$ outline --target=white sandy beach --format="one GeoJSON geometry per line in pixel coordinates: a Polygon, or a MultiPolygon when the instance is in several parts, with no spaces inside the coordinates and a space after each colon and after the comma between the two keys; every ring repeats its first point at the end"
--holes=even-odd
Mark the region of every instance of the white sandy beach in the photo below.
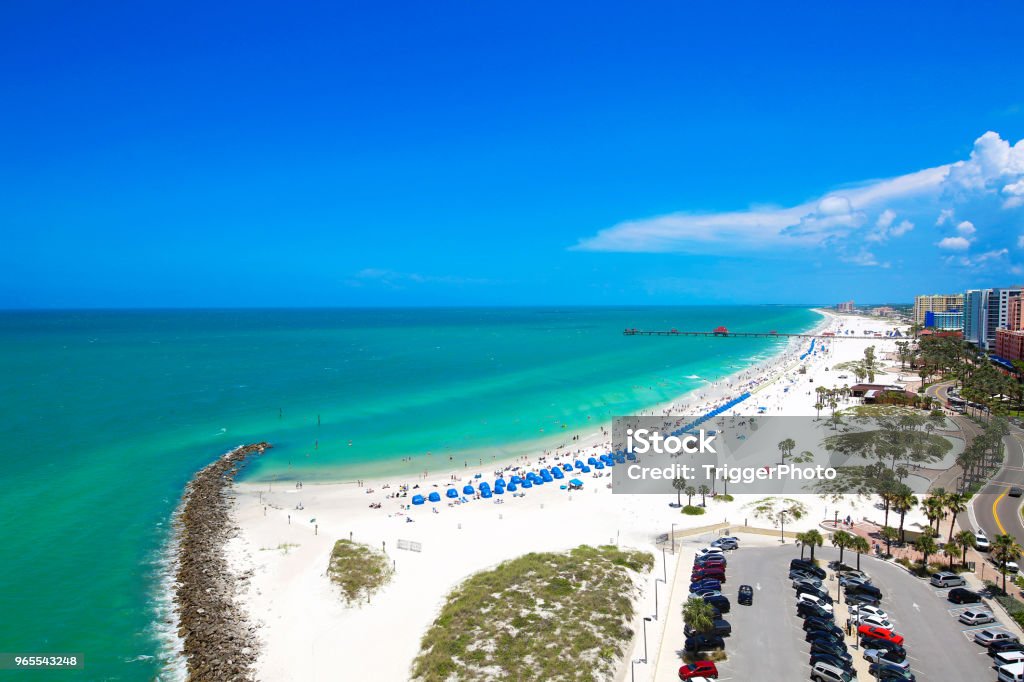
{"type": "MultiPolygon", "coordinates": [[[[668,506],[675,495],[611,495],[607,476],[582,475],[584,490],[571,492],[549,484],[524,491],[526,496],[471,500],[467,504],[429,503],[406,510],[413,493],[442,492],[455,480],[459,488],[477,473],[493,482],[495,464],[481,468],[441,472],[425,480],[364,481],[364,488],[353,484],[306,484],[298,490],[293,482],[236,485],[235,519],[241,531],[228,548],[231,563],[241,572],[252,571],[242,598],[252,622],[259,626],[262,646],[257,663],[258,678],[265,681],[346,679],[405,680],[422,638],[451,588],[476,571],[529,552],[564,550],[578,545],[614,543],[655,552],[657,560],[638,610],[640,615],[654,614],[654,580],[675,569],[675,556],[662,554],[654,539],[661,533],[725,521],[743,524],[745,498],[740,496],[732,503],[708,501],[707,514],[691,518],[668,506]],[[350,537],[384,549],[396,566],[394,580],[362,607],[346,607],[325,574],[334,541],[350,537]],[[404,499],[388,498],[401,484],[420,485],[404,499]],[[398,540],[421,543],[422,552],[397,549],[398,540]],[[379,501],[381,509],[368,508],[379,501]]],[[[784,355],[649,412],[696,415],[747,389],[755,394],[727,414],[751,415],[763,406],[767,415],[814,416],[814,387],[854,384],[854,378],[839,379],[832,365],[861,358],[866,347],[873,344],[880,360],[895,348],[894,339],[819,341],[820,351],[800,363],[797,356],[807,348],[806,340],[790,346],[784,355]],[[806,375],[796,373],[800,364],[807,367],[806,375]]],[[[562,462],[607,452],[608,438],[596,429],[562,452],[562,462]]],[[[889,327],[881,319],[827,316],[823,328],[885,331],[889,327]]],[[[791,530],[810,528],[838,509],[819,497],[805,497],[812,512],[791,530]]],[[[840,517],[877,516],[870,501],[851,499],[838,507],[840,517]]],[[[648,625],[649,642],[660,644],[665,617],[648,625]]],[[[637,679],[653,679],[654,665],[636,667],[637,679]]],[[[521,466],[529,470],[544,454],[500,466],[521,466]]],[[[629,660],[620,670],[620,679],[629,678],[629,660]]],[[[896,373],[876,380],[894,384],[896,373]]],[[[663,585],[658,608],[667,604],[663,585]]],[[[552,464],[557,456],[549,452],[545,463],[552,464]]],[[[907,526],[919,519],[910,514],[907,526]]]]}

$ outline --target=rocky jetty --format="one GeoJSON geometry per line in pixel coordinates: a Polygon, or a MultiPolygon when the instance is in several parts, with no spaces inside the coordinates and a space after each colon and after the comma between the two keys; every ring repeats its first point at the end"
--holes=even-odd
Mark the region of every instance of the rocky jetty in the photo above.
{"type": "Polygon", "coordinates": [[[250,625],[236,601],[237,579],[225,560],[224,543],[237,532],[230,518],[231,502],[227,494],[237,474],[251,456],[259,456],[272,446],[262,442],[243,446],[231,451],[198,472],[186,488],[176,521],[179,542],[175,592],[179,631],[187,661],[188,679],[197,682],[252,680],[257,641],[255,627],[250,625]]]}

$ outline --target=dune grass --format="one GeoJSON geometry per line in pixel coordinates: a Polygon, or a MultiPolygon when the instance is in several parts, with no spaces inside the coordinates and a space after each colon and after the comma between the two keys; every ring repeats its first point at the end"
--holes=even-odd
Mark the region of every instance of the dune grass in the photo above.
{"type": "Polygon", "coordinates": [[[654,559],[650,553],[622,549],[612,546],[591,547],[584,545],[565,553],[531,553],[470,577],[453,591],[421,642],[421,651],[412,666],[412,679],[428,682],[510,679],[520,682],[612,679],[634,631],[630,628],[637,591],[635,579],[653,568],[654,559]]]}
{"type": "Polygon", "coordinates": [[[341,589],[342,595],[349,604],[368,598],[381,587],[389,582],[393,574],[392,562],[386,555],[364,544],[356,543],[349,540],[340,540],[335,543],[329,562],[328,575],[341,589]]]}

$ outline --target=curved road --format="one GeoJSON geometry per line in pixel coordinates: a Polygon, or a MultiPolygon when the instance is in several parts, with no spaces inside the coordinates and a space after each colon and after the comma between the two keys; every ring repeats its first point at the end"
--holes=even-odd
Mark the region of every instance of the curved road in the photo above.
{"type": "MultiPolygon", "coordinates": [[[[1020,513],[1022,498],[1009,497],[1010,487],[1024,488],[1024,431],[1011,424],[1009,435],[1004,438],[1005,458],[1003,467],[972,500],[970,511],[957,517],[960,528],[983,529],[990,539],[999,534],[1011,534],[1019,543],[1024,544],[1024,525],[1020,513]]],[[[948,384],[941,384],[926,388],[926,393],[945,404],[948,384]]],[[[968,437],[972,438],[982,430],[967,418],[957,418],[957,422],[968,437]]],[[[946,484],[946,490],[953,489],[957,486],[946,484]]]]}

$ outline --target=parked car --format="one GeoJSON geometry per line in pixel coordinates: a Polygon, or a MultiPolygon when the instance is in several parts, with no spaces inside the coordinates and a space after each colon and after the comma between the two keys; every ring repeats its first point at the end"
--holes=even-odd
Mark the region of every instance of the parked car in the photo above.
{"type": "MultiPolygon", "coordinates": [[[[713,629],[709,634],[718,635],[724,637],[731,635],[731,624],[723,619],[719,618],[717,619],[713,619],[713,629]]],[[[689,626],[684,626],[684,634],[689,637],[696,633],[689,626]]]]}
{"type": "Polygon", "coordinates": [[[796,597],[799,598],[804,595],[810,595],[829,603],[833,603],[833,599],[829,593],[824,589],[805,586],[800,586],[795,593],[796,597]]]}
{"type": "Polygon", "coordinates": [[[802,627],[805,632],[813,629],[828,629],[836,626],[834,620],[830,618],[821,618],[812,616],[804,619],[802,627]]]}
{"type": "Polygon", "coordinates": [[[861,637],[859,642],[862,649],[880,649],[888,652],[892,655],[891,657],[901,660],[906,659],[906,651],[903,646],[887,640],[861,637]]]}
{"type": "Polygon", "coordinates": [[[876,663],[882,661],[906,667],[910,666],[906,661],[905,651],[901,653],[884,649],[873,649],[869,648],[864,650],[863,657],[870,662],[876,663]]]}
{"type": "Polygon", "coordinates": [[[790,571],[796,570],[800,570],[815,576],[823,580],[827,577],[826,571],[807,560],[795,559],[790,562],[790,571]]]}
{"type": "Polygon", "coordinates": [[[857,631],[859,636],[863,638],[876,639],[881,639],[902,645],[904,640],[903,636],[890,630],[871,625],[860,625],[857,631]]]}
{"type": "Polygon", "coordinates": [[[908,668],[911,666],[906,661],[906,655],[900,656],[892,652],[885,649],[864,649],[864,659],[869,663],[883,663],[902,668],[908,668]]]}
{"type": "Polygon", "coordinates": [[[724,552],[721,548],[713,546],[708,546],[697,549],[695,553],[697,556],[706,555],[711,555],[716,554],[724,557],[724,552]]]}
{"type": "Polygon", "coordinates": [[[1011,487],[1008,493],[1010,497],[1021,497],[1024,493],[1024,489],[1017,487],[1011,487]]]}
{"type": "Polygon", "coordinates": [[[692,582],[690,587],[691,591],[696,587],[708,587],[720,590],[722,585],[720,581],[713,579],[703,579],[696,581],[692,582]]]}
{"type": "Polygon", "coordinates": [[[694,652],[705,651],[725,648],[724,638],[719,635],[699,633],[686,638],[684,644],[684,651],[693,653],[694,652]]]}
{"type": "Polygon", "coordinates": [[[869,667],[869,673],[872,678],[888,682],[915,682],[916,678],[909,668],[902,668],[894,664],[886,663],[872,663],[869,667]]]}
{"type": "Polygon", "coordinates": [[[983,609],[968,609],[961,613],[958,619],[961,623],[968,625],[978,625],[996,622],[991,612],[983,609]]]}
{"type": "Polygon", "coordinates": [[[844,644],[835,642],[826,638],[822,638],[813,641],[811,644],[811,652],[826,653],[834,656],[852,665],[852,658],[846,649],[844,644]]]}
{"type": "Polygon", "coordinates": [[[678,675],[680,680],[692,680],[695,678],[718,679],[718,673],[717,668],[714,662],[705,660],[701,660],[688,664],[684,665],[679,668],[678,675]]]}
{"type": "Polygon", "coordinates": [[[796,589],[803,586],[818,588],[822,588],[822,581],[814,576],[806,575],[792,580],[792,587],[796,589]]]}
{"type": "Polygon", "coordinates": [[[800,594],[797,598],[798,602],[808,602],[816,605],[830,613],[833,613],[833,606],[830,599],[826,601],[825,599],[809,594],[800,594]]]}
{"type": "Polygon", "coordinates": [[[819,661],[812,666],[810,679],[816,682],[850,682],[856,679],[854,674],[848,669],[838,667],[825,662],[819,661]]]}
{"type": "Polygon", "coordinates": [[[710,546],[726,550],[734,550],[739,548],[739,542],[737,538],[733,537],[722,537],[712,542],[710,546]]]}
{"type": "Polygon", "coordinates": [[[824,662],[839,668],[852,671],[853,670],[852,659],[849,661],[831,654],[818,652],[811,653],[809,662],[812,667],[819,662],[824,662]]]}
{"type": "Polygon", "coordinates": [[[807,631],[805,637],[805,642],[810,642],[823,636],[841,642],[844,640],[844,632],[837,626],[833,625],[829,627],[819,628],[813,628],[807,631]]]}
{"type": "Polygon", "coordinates": [[[870,581],[870,576],[863,571],[856,569],[849,568],[845,568],[838,571],[841,577],[859,578],[864,579],[870,581]]]}
{"type": "Polygon", "coordinates": [[[839,580],[839,586],[846,587],[870,584],[870,580],[866,578],[862,577],[840,575],[839,580]]]}
{"type": "Polygon", "coordinates": [[[699,570],[695,569],[691,575],[691,582],[693,582],[708,578],[717,580],[721,583],[726,583],[726,576],[724,571],[720,569],[699,570]]]}
{"type": "Polygon", "coordinates": [[[1019,572],[1019,565],[1014,561],[1007,561],[1006,564],[1006,568],[1008,573],[1015,574],[1019,572]]]}
{"type": "Polygon", "coordinates": [[[1019,651],[1024,651],[1024,645],[1017,641],[1005,641],[1001,642],[996,642],[988,646],[988,656],[994,656],[999,653],[1019,651]]]}
{"type": "Polygon", "coordinates": [[[859,615],[862,617],[874,616],[880,618],[888,620],[889,618],[887,612],[877,606],[867,604],[851,606],[849,610],[851,617],[855,617],[859,615]]]}
{"type": "Polygon", "coordinates": [[[965,579],[958,574],[947,571],[943,571],[933,575],[929,581],[932,586],[941,588],[954,587],[966,585],[965,579]]]}
{"type": "Polygon", "coordinates": [[[829,619],[833,619],[833,614],[831,610],[827,610],[815,603],[807,601],[803,601],[797,604],[797,615],[804,618],[812,617],[816,617],[829,619]]]}
{"type": "Polygon", "coordinates": [[[978,530],[975,534],[975,547],[978,551],[982,551],[984,552],[990,550],[991,544],[984,531],[985,530],[978,530]]]}
{"type": "Polygon", "coordinates": [[[996,643],[1009,642],[1018,642],[1019,640],[1016,636],[1004,630],[985,629],[975,633],[973,638],[975,642],[984,646],[989,647],[996,643]]]}
{"type": "Polygon", "coordinates": [[[848,585],[845,589],[847,595],[853,594],[870,596],[878,600],[882,599],[883,595],[880,589],[869,583],[848,585]]]}
{"type": "Polygon", "coordinates": [[[689,595],[689,597],[718,596],[723,593],[719,590],[713,589],[709,587],[700,587],[698,588],[691,588],[689,595]]]}
{"type": "Polygon", "coordinates": [[[873,615],[865,615],[860,617],[859,624],[862,625],[870,625],[890,630],[894,629],[894,626],[892,622],[885,618],[873,615]]]}
{"type": "Polygon", "coordinates": [[[753,588],[749,585],[740,585],[738,592],[738,603],[742,605],[752,605],[753,599],[753,588]]]}
{"type": "Polygon", "coordinates": [[[963,588],[954,588],[947,593],[947,600],[953,603],[960,604],[981,603],[981,596],[979,593],[963,588]]]}
{"type": "Polygon", "coordinates": [[[716,595],[718,596],[707,597],[703,597],[704,601],[716,608],[722,613],[728,613],[731,609],[731,605],[727,597],[723,595],[716,595]]]}
{"type": "Polygon", "coordinates": [[[857,593],[847,594],[845,598],[845,602],[847,605],[854,606],[866,605],[877,606],[880,604],[880,599],[870,595],[857,593]]]}

